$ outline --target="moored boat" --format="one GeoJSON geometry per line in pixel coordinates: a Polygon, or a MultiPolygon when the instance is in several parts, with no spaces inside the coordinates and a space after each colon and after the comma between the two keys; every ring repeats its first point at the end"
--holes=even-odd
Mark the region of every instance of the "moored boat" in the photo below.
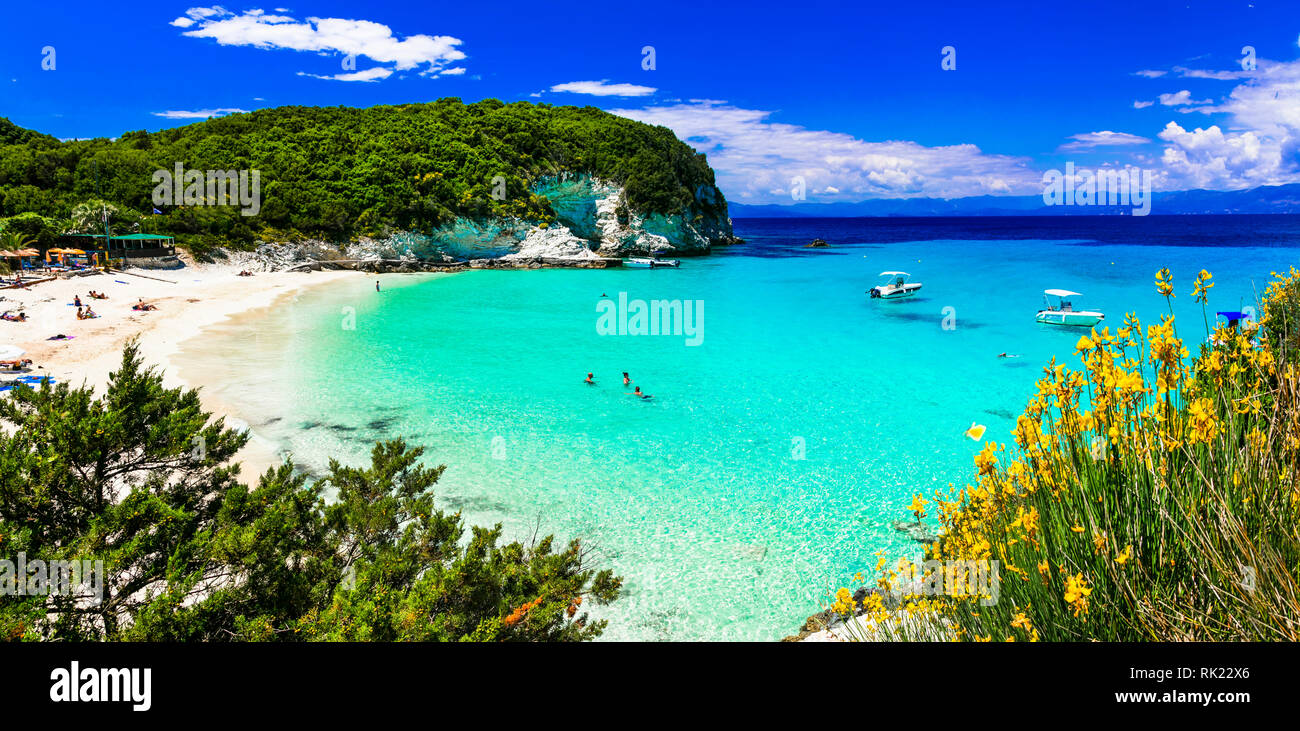
{"type": "Polygon", "coordinates": [[[1098,311],[1078,310],[1074,309],[1072,302],[1069,298],[1083,296],[1079,293],[1061,289],[1046,289],[1044,293],[1044,309],[1037,312],[1035,318],[1038,323],[1069,326],[1091,327],[1104,319],[1104,314],[1098,311]],[[1051,298],[1056,298],[1055,305],[1051,298]]]}
{"type": "Polygon", "coordinates": [[[623,266],[633,268],[647,268],[676,267],[680,267],[680,260],[674,259],[660,259],[656,257],[629,257],[623,260],[623,266]]]}
{"type": "Polygon", "coordinates": [[[899,299],[912,296],[923,287],[921,283],[907,281],[910,276],[907,272],[897,271],[885,271],[878,275],[886,279],[881,284],[871,288],[868,292],[871,298],[888,299],[899,299]]]}

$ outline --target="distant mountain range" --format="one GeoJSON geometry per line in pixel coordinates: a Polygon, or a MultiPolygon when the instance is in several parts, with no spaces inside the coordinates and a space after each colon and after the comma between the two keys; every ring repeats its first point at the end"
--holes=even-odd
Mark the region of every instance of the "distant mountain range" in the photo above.
{"type": "MultiPolygon", "coordinates": [[[[948,216],[1109,215],[1130,215],[1130,208],[1117,206],[1045,206],[1041,195],[1029,196],[981,196],[952,199],[924,198],[896,199],[876,199],[857,202],[827,203],[800,203],[789,205],[750,205],[734,202],[729,203],[730,216],[735,218],[836,217],[923,217],[948,216]]],[[[1229,191],[1195,190],[1152,193],[1150,215],[1247,214],[1272,213],[1292,214],[1300,213],[1300,183],[1276,186],[1262,186],[1247,190],[1229,191]]]]}

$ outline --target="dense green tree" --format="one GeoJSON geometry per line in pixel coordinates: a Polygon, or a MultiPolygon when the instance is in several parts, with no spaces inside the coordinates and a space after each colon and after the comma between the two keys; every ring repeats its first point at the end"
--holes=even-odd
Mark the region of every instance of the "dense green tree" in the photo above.
{"type": "Polygon", "coordinates": [[[128,212],[149,215],[148,230],[176,235],[185,245],[217,239],[235,245],[292,233],[342,240],[362,234],[396,230],[431,230],[459,216],[477,219],[504,216],[539,222],[554,220],[548,199],[528,191],[547,176],[587,174],[621,183],[626,191],[621,210],[639,213],[726,214],[722,195],[696,197],[696,192],[715,183],[706,158],[676,138],[670,130],[640,123],[596,109],[485,100],[468,105],[451,98],[429,103],[356,108],[284,107],[227,116],[157,132],[131,131],[116,139],[59,141],[0,120],[0,217],[32,212],[58,219],[70,219],[77,205],[100,197],[128,212]],[[159,206],[163,214],[153,217],[153,170],[173,171],[178,162],[187,170],[259,170],[263,205],[258,216],[241,216],[239,207],[185,207],[179,204],[159,206]],[[495,176],[506,179],[506,198],[492,196],[495,176]]]}
{"type": "Polygon", "coordinates": [[[65,384],[18,387],[0,403],[0,559],[102,560],[106,569],[101,602],[77,595],[0,596],[0,637],[19,639],[118,640],[582,640],[597,637],[606,625],[580,610],[585,598],[601,605],[617,599],[621,582],[609,570],[595,572],[577,541],[558,551],[549,537],[527,544],[501,541],[501,528],[474,528],[467,540],[459,515],[436,510],[432,489],[444,468],[421,465],[422,450],[396,440],[375,445],[369,468],[354,468],[332,462],[327,477],[313,484],[289,464],[265,472],[253,487],[242,483],[232,459],[248,438],[203,411],[196,391],[163,387],[161,374],[143,365],[134,345],[128,346],[103,395],[65,384]],[[338,494],[330,503],[322,498],[326,487],[338,494]]]}

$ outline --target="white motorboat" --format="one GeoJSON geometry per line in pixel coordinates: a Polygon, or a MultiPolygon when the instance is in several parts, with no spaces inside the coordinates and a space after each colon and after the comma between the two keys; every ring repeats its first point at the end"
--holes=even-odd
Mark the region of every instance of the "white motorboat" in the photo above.
{"type": "Polygon", "coordinates": [[[656,257],[630,257],[623,260],[624,267],[638,268],[680,267],[680,260],[674,259],[660,259],[656,257]]]}
{"type": "Polygon", "coordinates": [[[910,274],[900,271],[885,271],[878,275],[886,279],[882,283],[868,290],[871,298],[890,299],[899,299],[912,296],[921,288],[923,284],[908,281],[910,274]]]}
{"type": "Polygon", "coordinates": [[[1104,314],[1097,311],[1075,310],[1070,298],[1083,296],[1079,293],[1061,289],[1046,289],[1044,293],[1044,308],[1036,313],[1036,321],[1043,324],[1069,326],[1092,327],[1104,319],[1104,314]]]}

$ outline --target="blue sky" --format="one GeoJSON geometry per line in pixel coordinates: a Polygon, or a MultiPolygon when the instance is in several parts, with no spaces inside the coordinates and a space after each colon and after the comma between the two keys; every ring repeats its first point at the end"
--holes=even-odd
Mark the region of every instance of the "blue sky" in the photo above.
{"type": "Polygon", "coordinates": [[[789,184],[796,175],[806,180],[810,202],[888,197],[1038,194],[1044,169],[1134,165],[1151,171],[1157,189],[1232,189],[1300,181],[1300,11],[1295,2],[932,2],[558,3],[505,1],[404,3],[280,0],[219,6],[140,0],[125,9],[100,2],[20,3],[6,8],[0,47],[0,117],[63,138],[104,136],[189,123],[207,114],[293,104],[369,106],[453,96],[596,106],[667,127],[708,155],[729,200],[749,203],[790,202],[789,184]],[[942,69],[943,47],[955,48],[956,69],[942,69]],[[1244,46],[1254,48],[1256,69],[1242,68],[1244,46]],[[654,46],[655,69],[643,69],[645,46],[654,46]]]}

